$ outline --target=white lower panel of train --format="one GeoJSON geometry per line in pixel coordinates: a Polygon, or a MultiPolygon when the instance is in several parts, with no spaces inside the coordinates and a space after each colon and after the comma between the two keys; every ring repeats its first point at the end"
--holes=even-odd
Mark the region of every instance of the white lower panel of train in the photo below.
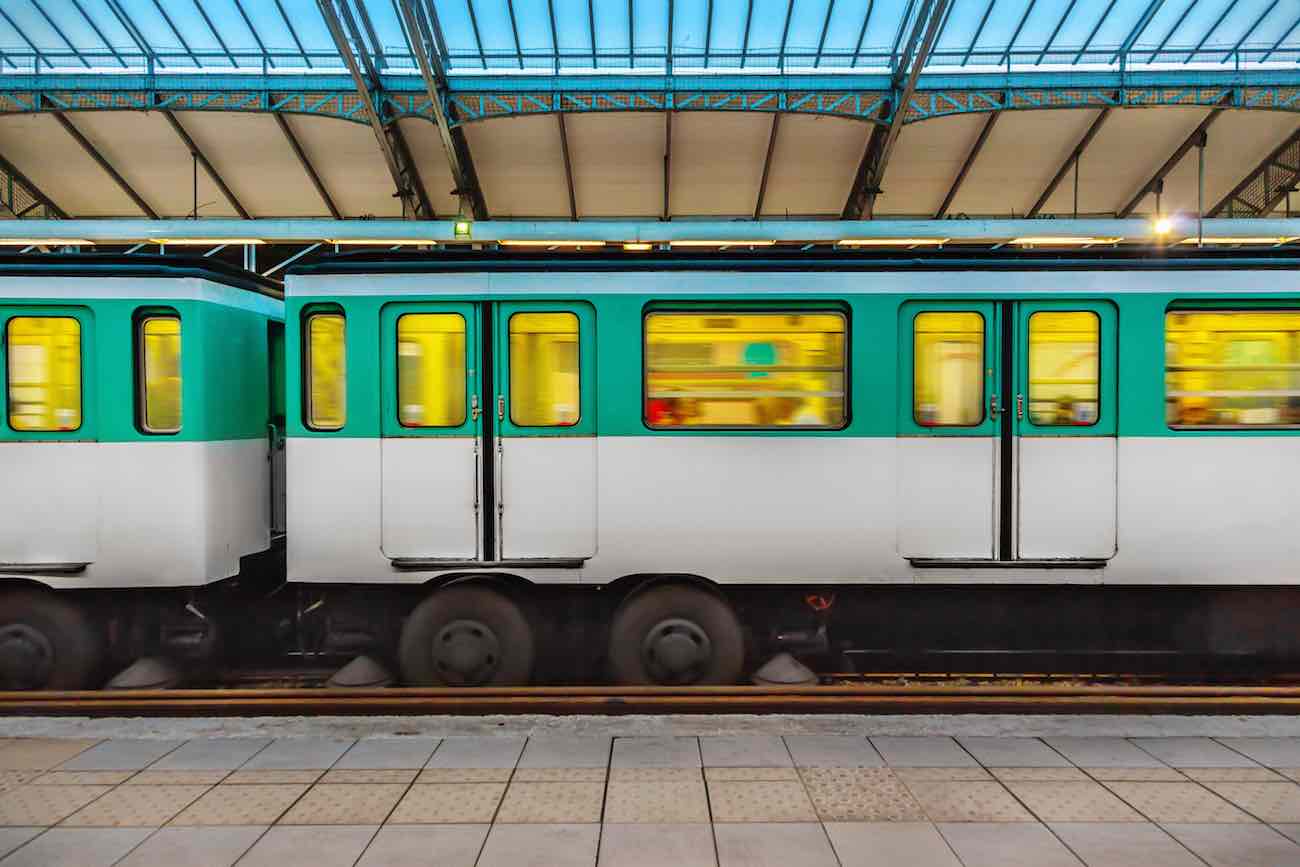
{"type": "MultiPolygon", "coordinates": [[[[598,438],[595,479],[579,478],[552,494],[556,508],[547,521],[581,520],[594,503],[596,511],[596,553],[579,568],[509,568],[537,583],[602,583],[635,573],[692,573],[723,583],[937,583],[1300,584],[1300,443],[1289,437],[1191,436],[1022,444],[1013,483],[1019,493],[1015,539],[1023,556],[1039,559],[1087,558],[1106,561],[1104,568],[964,568],[958,564],[917,568],[905,557],[987,557],[997,539],[996,485],[1000,484],[997,441],[966,438],[916,438],[651,436],[598,438]]],[[[288,445],[288,565],[290,581],[422,584],[438,571],[396,571],[384,550],[389,539],[382,516],[406,507],[435,517],[452,501],[472,508],[471,471],[430,472],[423,487],[401,482],[400,495],[384,488],[380,439],[292,438],[288,445]]],[[[408,556],[450,559],[464,551],[438,551],[432,523],[427,547],[410,534],[420,520],[402,523],[402,552],[408,556]]],[[[503,526],[509,534],[511,516],[507,502],[503,526]]]]}
{"type": "Polygon", "coordinates": [[[195,586],[238,574],[240,557],[269,548],[270,485],[267,440],[247,439],[215,442],[80,443],[76,442],[7,443],[0,446],[0,574],[35,579],[59,589],[195,586]],[[83,570],[62,574],[32,574],[34,567],[53,564],[86,564],[83,570]]]}

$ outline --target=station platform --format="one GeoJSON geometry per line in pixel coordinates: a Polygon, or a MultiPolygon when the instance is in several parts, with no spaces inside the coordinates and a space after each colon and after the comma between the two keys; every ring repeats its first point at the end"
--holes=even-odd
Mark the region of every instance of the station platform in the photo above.
{"type": "MultiPolygon", "coordinates": [[[[479,720],[459,729],[423,718],[369,726],[360,721],[264,720],[258,723],[126,720],[1,723],[0,754],[0,866],[303,867],[406,865],[509,867],[540,865],[779,867],[1134,867],[1287,867],[1300,864],[1300,737],[1294,719],[1235,728],[1248,734],[1189,735],[1196,725],[1170,723],[1177,736],[1150,735],[1161,725],[1130,724],[1137,737],[1103,733],[1125,730],[1114,718],[1040,734],[865,734],[861,722],[802,726],[762,719],[691,735],[689,718],[666,724],[556,720],[531,728],[479,720]]],[[[943,729],[916,721],[911,731],[943,729]]]]}

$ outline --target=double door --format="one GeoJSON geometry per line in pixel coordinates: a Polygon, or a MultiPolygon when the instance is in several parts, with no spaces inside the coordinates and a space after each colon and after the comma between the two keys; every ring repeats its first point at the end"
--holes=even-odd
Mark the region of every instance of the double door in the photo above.
{"type": "Polygon", "coordinates": [[[581,302],[433,302],[391,304],[381,311],[382,402],[382,550],[398,564],[525,562],[576,566],[596,551],[595,332],[593,309],[581,302]]]}
{"type": "Polygon", "coordinates": [[[900,527],[899,552],[919,566],[954,562],[1100,564],[1115,554],[1117,541],[1116,310],[1109,302],[1046,300],[1001,302],[919,302],[904,304],[900,318],[900,527]]]}

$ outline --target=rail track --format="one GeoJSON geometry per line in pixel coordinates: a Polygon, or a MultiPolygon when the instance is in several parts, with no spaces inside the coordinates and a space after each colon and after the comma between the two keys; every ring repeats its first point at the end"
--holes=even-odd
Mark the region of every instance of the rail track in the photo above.
{"type": "Polygon", "coordinates": [[[0,716],[160,717],[350,715],[679,714],[932,714],[973,713],[1050,714],[1153,714],[1300,715],[1300,686],[1138,685],[1046,685],[1042,684],[956,685],[921,683],[896,685],[823,685],[802,687],[578,687],[320,689],[316,688],[135,690],[70,692],[0,692],[0,716]]]}

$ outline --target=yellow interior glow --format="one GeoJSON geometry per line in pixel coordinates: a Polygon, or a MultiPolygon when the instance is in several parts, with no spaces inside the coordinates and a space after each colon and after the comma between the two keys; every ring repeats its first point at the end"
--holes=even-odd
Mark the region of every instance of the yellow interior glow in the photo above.
{"type": "Polygon", "coordinates": [[[27,316],[11,318],[6,326],[8,406],[9,423],[13,430],[39,432],[74,431],[82,425],[81,366],[81,329],[78,320],[71,317],[27,316]]]}
{"type": "Polygon", "coordinates": [[[182,415],[181,334],[180,320],[174,316],[158,316],[145,319],[141,324],[141,382],[143,390],[143,407],[142,428],[151,433],[173,433],[180,430],[182,415]]]}
{"type": "Polygon", "coordinates": [[[538,427],[559,427],[576,425],[580,417],[579,318],[572,312],[515,313],[509,320],[510,417],[515,425],[538,427]]]}
{"type": "Polygon", "coordinates": [[[955,427],[976,425],[984,420],[984,318],[977,312],[921,312],[914,318],[914,419],[918,424],[928,427],[955,427]]]}
{"type": "Polygon", "coordinates": [[[317,313],[309,316],[307,322],[308,374],[308,425],[314,429],[329,430],[340,430],[346,422],[346,325],[343,314],[317,313]]]}
{"type": "Polygon", "coordinates": [[[457,427],[465,423],[466,415],[466,323],[463,315],[449,314],[408,314],[400,316],[397,321],[398,356],[397,363],[398,409],[399,422],[405,427],[457,427]]]}

